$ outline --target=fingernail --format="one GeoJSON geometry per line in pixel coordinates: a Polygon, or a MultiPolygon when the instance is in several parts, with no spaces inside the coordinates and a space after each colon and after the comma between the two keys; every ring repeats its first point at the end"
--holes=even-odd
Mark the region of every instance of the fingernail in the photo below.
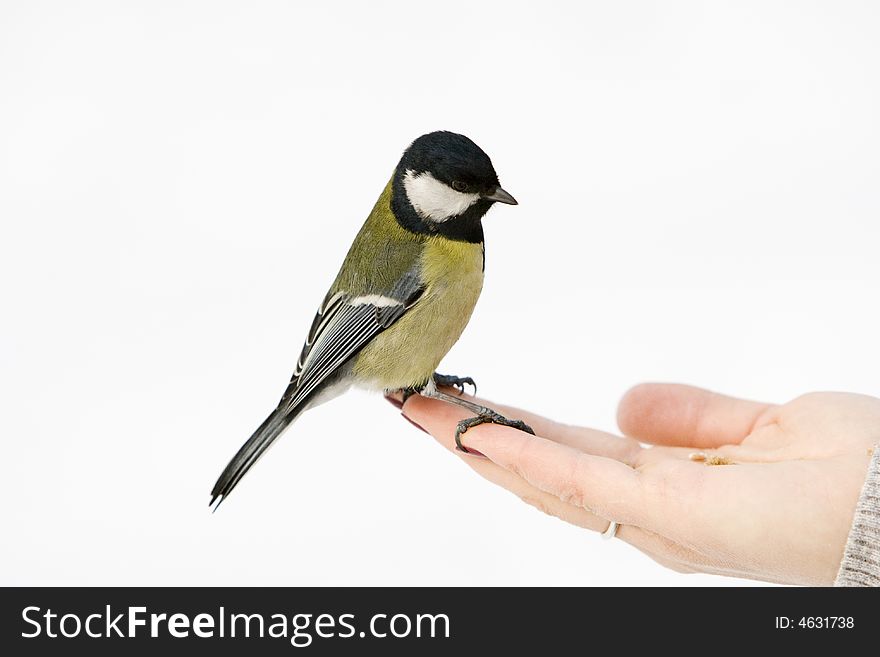
{"type": "Polygon", "coordinates": [[[455,451],[459,454],[469,456],[480,459],[489,460],[487,456],[480,452],[471,448],[467,448],[461,449],[456,446],[455,451]]]}
{"type": "Polygon", "coordinates": [[[384,398],[391,404],[398,409],[401,409],[403,405],[403,402],[393,397],[389,396],[385,396],[384,398]]]}
{"type": "Polygon", "coordinates": [[[408,421],[408,422],[421,431],[427,434],[430,433],[427,431],[421,426],[407,416],[403,413],[401,413],[401,416],[408,421]]]}

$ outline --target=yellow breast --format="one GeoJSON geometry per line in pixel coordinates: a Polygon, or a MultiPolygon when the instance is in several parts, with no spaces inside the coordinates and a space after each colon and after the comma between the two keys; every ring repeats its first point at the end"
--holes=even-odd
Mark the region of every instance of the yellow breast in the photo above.
{"type": "Polygon", "coordinates": [[[428,286],[415,306],[391,327],[376,337],[360,354],[354,364],[354,374],[363,385],[379,389],[395,389],[420,386],[433,374],[444,356],[459,338],[468,322],[480,293],[483,280],[483,245],[432,237],[427,241],[420,260],[422,279],[428,286]]]}

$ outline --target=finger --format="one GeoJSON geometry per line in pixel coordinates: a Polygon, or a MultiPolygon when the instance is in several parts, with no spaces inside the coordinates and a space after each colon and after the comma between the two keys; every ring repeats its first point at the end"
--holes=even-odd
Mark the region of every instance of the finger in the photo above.
{"type": "Polygon", "coordinates": [[[442,388],[443,392],[466,398],[469,401],[492,409],[506,417],[520,419],[530,426],[537,432],[547,437],[566,432],[570,427],[534,413],[502,404],[497,404],[479,397],[463,394],[456,389],[442,388]]]}
{"type": "MultiPolygon", "coordinates": [[[[641,489],[636,471],[617,460],[585,453],[571,447],[503,426],[487,424],[470,429],[466,435],[466,444],[482,453],[495,463],[519,476],[537,489],[560,498],[563,502],[584,508],[602,517],[626,524],[640,525],[641,489]]],[[[465,409],[434,400],[412,397],[402,409],[406,416],[448,444],[453,440],[456,423],[468,416],[465,409]]]]}
{"type": "MultiPolygon", "coordinates": [[[[440,430],[439,434],[432,434],[447,449],[458,456],[473,470],[483,478],[509,491],[531,506],[546,514],[582,528],[600,533],[607,529],[610,521],[595,514],[584,508],[563,502],[560,498],[534,487],[519,476],[485,458],[474,458],[455,449],[454,441],[442,423],[433,422],[428,418],[427,425],[440,430]]],[[[680,572],[695,572],[680,559],[690,552],[654,533],[632,525],[621,525],[615,537],[628,543],[662,565],[680,572]]],[[[454,413],[455,408],[434,400],[428,400],[428,405],[444,411],[449,406],[454,413]]],[[[450,430],[454,431],[454,424],[450,430]]]]}
{"type": "Polygon", "coordinates": [[[633,466],[643,448],[636,440],[585,427],[563,424],[523,410],[504,405],[498,405],[491,402],[477,401],[507,418],[524,420],[539,436],[593,455],[608,457],[633,466]]]}
{"type": "MultiPolygon", "coordinates": [[[[471,458],[457,451],[467,465],[485,479],[510,491],[531,506],[546,514],[583,528],[600,533],[605,531],[609,525],[609,521],[594,514],[584,508],[565,503],[557,497],[536,488],[512,472],[504,469],[488,460],[471,458]]],[[[681,572],[697,572],[690,564],[700,561],[701,557],[663,537],[633,525],[621,525],[617,531],[616,538],[628,543],[665,567],[681,572]]]]}
{"type": "MultiPolygon", "coordinates": [[[[467,465],[485,479],[508,490],[526,503],[544,513],[585,529],[601,533],[608,529],[609,521],[583,508],[566,503],[557,497],[536,488],[514,473],[501,467],[489,460],[470,457],[455,450],[453,445],[451,451],[459,455],[467,465]]],[[[658,563],[677,572],[688,573],[698,572],[706,568],[707,561],[705,557],[662,536],[637,526],[624,524],[619,527],[615,537],[628,543],[658,563]]]]}
{"type": "MultiPolygon", "coordinates": [[[[404,417],[435,437],[444,447],[461,458],[470,468],[489,481],[508,490],[530,505],[547,514],[591,531],[604,532],[608,527],[610,521],[593,513],[585,508],[565,502],[557,496],[539,489],[512,471],[508,470],[485,458],[477,458],[456,450],[453,435],[457,422],[467,415],[462,409],[437,400],[421,398],[414,407],[407,405],[406,411],[419,419],[418,424],[406,414],[404,417]]],[[[630,544],[663,566],[683,573],[698,572],[704,569],[705,558],[692,550],[652,531],[630,524],[621,524],[615,537],[630,544]]]]}
{"type": "Polygon", "coordinates": [[[618,424],[624,434],[640,441],[658,444],[710,448],[722,445],[739,443],[767,418],[774,405],[733,398],[699,388],[677,384],[656,384],[648,383],[638,385],[628,391],[620,401],[618,409],[618,424]]]}
{"type": "Polygon", "coordinates": [[[457,424],[463,418],[462,409],[437,400],[421,398],[428,412],[423,409],[413,412],[415,407],[408,401],[404,417],[432,435],[448,450],[461,457],[467,465],[485,479],[510,491],[532,506],[546,513],[586,529],[601,532],[608,528],[609,520],[601,518],[583,508],[564,503],[558,498],[536,488],[515,474],[503,468],[486,458],[473,457],[456,449],[454,441],[454,431],[457,424]]]}
{"type": "Polygon", "coordinates": [[[602,533],[608,527],[609,521],[598,516],[583,508],[564,503],[558,498],[532,486],[520,477],[486,459],[473,458],[459,452],[455,452],[460,455],[467,465],[485,479],[508,490],[533,507],[547,514],[588,530],[602,533]]]}
{"type": "MultiPolygon", "coordinates": [[[[637,441],[597,430],[560,423],[534,413],[513,407],[488,401],[481,398],[468,396],[468,400],[494,410],[507,418],[522,420],[540,436],[591,454],[612,458],[633,466],[642,449],[637,441]]],[[[467,416],[465,410],[464,415],[457,413],[455,423],[467,416]]],[[[453,434],[455,428],[453,424],[452,428],[453,434]]]]}

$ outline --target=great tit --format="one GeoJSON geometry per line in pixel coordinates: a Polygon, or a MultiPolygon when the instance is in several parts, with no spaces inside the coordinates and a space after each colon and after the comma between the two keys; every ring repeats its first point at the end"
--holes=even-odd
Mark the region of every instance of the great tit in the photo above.
{"type": "Polygon", "coordinates": [[[439,130],[420,137],[408,147],[352,245],[335,280],[317,312],[290,381],[278,405],[231,460],[213,486],[211,504],[225,500],[246,473],[302,411],[340,395],[352,385],[379,391],[403,391],[403,395],[421,394],[464,406],[476,415],[458,424],[455,444],[465,452],[459,437],[470,427],[489,421],[532,432],[522,421],[508,419],[465,398],[441,391],[437,386],[457,386],[463,392],[465,383],[473,385],[473,379],[436,374],[437,365],[462,334],[482,289],[484,266],[483,216],[495,203],[518,204],[501,186],[489,156],[467,136],[439,130]]]}

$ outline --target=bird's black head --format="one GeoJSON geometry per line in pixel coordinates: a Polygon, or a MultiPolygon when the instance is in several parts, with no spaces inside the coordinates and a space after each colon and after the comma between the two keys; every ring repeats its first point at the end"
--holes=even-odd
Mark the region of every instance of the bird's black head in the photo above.
{"type": "Polygon", "coordinates": [[[483,242],[481,219],[494,202],[517,204],[516,200],[500,187],[498,177],[488,155],[472,141],[463,135],[444,131],[437,131],[422,136],[415,140],[405,152],[395,172],[393,180],[392,208],[399,223],[407,229],[420,233],[442,235],[451,239],[473,242],[483,242]]]}

